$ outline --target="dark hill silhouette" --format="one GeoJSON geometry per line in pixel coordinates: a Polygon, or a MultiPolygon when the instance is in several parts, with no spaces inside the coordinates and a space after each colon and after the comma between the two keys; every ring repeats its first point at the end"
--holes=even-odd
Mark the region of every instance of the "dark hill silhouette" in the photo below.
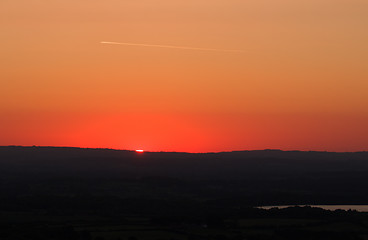
{"type": "Polygon", "coordinates": [[[124,198],[180,198],[189,196],[201,199],[211,199],[218,202],[240,202],[252,205],[275,204],[296,204],[300,203],[315,204],[368,204],[368,152],[342,153],[324,152],[282,151],[278,150],[246,151],[195,154],[189,153],[161,152],[146,152],[142,154],[134,151],[103,149],[92,149],[57,147],[27,147],[9,146],[0,148],[0,186],[4,195],[33,195],[37,194],[62,195],[72,195],[81,194],[118,196],[124,198]]]}
{"type": "Polygon", "coordinates": [[[247,151],[196,154],[184,153],[150,152],[140,153],[107,149],[92,149],[49,147],[11,147],[0,147],[0,238],[9,240],[18,239],[104,239],[108,240],[123,239],[234,239],[365,239],[368,234],[368,213],[360,213],[353,211],[328,211],[311,207],[266,210],[253,207],[261,205],[312,204],[368,204],[368,152],[346,153],[286,151],[275,150],[247,151]]]}
{"type": "Polygon", "coordinates": [[[368,171],[368,152],[360,152],[350,153],[287,151],[275,150],[244,151],[213,153],[197,153],[153,152],[137,153],[135,151],[104,149],[91,149],[60,147],[24,147],[10,146],[8,147],[0,147],[0,164],[3,171],[9,170],[18,171],[25,174],[71,174],[80,173],[101,175],[108,174],[119,177],[128,176],[141,177],[155,175],[169,176],[181,178],[199,178],[203,179],[212,178],[240,179],[246,177],[245,175],[274,174],[286,174],[295,175],[301,173],[321,173],[346,172],[350,171],[359,173],[368,171]]]}

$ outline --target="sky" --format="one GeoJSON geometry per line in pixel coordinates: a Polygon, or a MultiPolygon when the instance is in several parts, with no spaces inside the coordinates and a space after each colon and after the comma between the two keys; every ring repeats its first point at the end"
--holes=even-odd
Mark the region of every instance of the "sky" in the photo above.
{"type": "Polygon", "coordinates": [[[0,0],[0,145],[21,145],[62,146],[197,152],[267,149],[336,151],[368,151],[368,1],[360,0],[166,0],[0,0]],[[106,44],[100,42],[143,44],[151,46],[106,44]],[[183,48],[154,47],[150,45],[178,46],[183,48]],[[216,49],[220,51],[208,51],[202,49],[216,49]]]}

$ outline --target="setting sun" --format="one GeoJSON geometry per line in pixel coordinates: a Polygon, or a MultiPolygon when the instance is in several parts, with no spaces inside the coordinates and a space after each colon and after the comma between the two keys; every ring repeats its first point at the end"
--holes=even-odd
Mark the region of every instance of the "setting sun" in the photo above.
{"type": "Polygon", "coordinates": [[[138,153],[143,153],[145,151],[143,150],[134,150],[138,153]]]}

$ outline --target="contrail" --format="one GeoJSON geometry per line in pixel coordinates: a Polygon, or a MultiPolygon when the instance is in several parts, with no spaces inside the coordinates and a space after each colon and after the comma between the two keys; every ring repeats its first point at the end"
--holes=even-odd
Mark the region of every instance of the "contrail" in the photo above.
{"type": "Polygon", "coordinates": [[[226,52],[237,52],[239,53],[244,51],[238,50],[233,50],[221,49],[203,48],[190,47],[182,46],[166,45],[162,45],[144,44],[135,43],[117,42],[110,42],[102,41],[101,44],[105,44],[122,45],[134,46],[149,47],[167,48],[178,49],[194,50],[203,51],[207,51],[226,52]]]}

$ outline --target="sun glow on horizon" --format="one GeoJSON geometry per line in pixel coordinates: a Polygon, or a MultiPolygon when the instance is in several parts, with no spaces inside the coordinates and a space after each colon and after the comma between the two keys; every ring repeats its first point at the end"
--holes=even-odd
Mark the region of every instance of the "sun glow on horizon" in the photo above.
{"type": "Polygon", "coordinates": [[[143,153],[145,151],[143,150],[139,149],[134,151],[138,152],[136,153],[143,153]]]}

